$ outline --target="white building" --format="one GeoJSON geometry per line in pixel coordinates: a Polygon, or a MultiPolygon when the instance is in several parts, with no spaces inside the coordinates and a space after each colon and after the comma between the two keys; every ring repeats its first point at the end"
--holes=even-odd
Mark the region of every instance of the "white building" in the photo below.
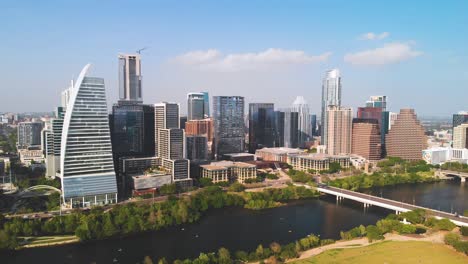
{"type": "Polygon", "coordinates": [[[438,147],[434,148],[423,150],[422,154],[422,158],[429,164],[435,165],[438,164],[442,164],[446,162],[458,162],[468,164],[468,149],[464,148],[465,149],[461,149],[446,147],[438,147]]]}
{"type": "Polygon", "coordinates": [[[105,90],[104,79],[86,76],[90,65],[84,67],[70,92],[70,96],[64,118],[61,138],[60,171],[59,178],[61,176],[63,201],[67,207],[88,207],[92,205],[97,205],[117,202],[117,187],[113,161],[105,90]]]}

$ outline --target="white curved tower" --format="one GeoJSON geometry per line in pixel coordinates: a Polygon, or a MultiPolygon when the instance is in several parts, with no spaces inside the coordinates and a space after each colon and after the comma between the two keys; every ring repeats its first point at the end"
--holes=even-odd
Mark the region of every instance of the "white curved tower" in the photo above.
{"type": "Polygon", "coordinates": [[[117,187],[112,155],[112,150],[105,92],[104,79],[85,76],[91,64],[87,64],[83,69],[74,85],[70,90],[69,100],[66,111],[63,125],[61,145],[60,175],[62,183],[62,191],[64,203],[70,207],[80,207],[117,202],[117,187]]]}
{"type": "Polygon", "coordinates": [[[322,83],[322,96],[321,119],[321,135],[322,145],[327,145],[328,131],[327,132],[328,127],[327,120],[327,111],[329,106],[341,106],[341,97],[342,89],[340,72],[338,69],[335,69],[327,71],[322,83]]]}

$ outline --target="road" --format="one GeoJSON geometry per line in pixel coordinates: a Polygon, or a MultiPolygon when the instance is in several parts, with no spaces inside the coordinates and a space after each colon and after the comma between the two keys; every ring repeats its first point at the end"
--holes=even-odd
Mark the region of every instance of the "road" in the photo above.
{"type": "MultiPolygon", "coordinates": [[[[422,209],[428,211],[433,215],[437,217],[444,218],[454,221],[463,223],[468,226],[468,217],[457,216],[454,214],[449,213],[419,206],[396,201],[388,199],[370,195],[352,191],[334,187],[320,185],[318,190],[325,193],[329,190],[336,193],[353,197],[354,198],[344,197],[349,199],[358,198],[355,200],[362,202],[363,199],[367,200],[369,204],[386,208],[391,209],[390,207],[396,207],[404,209],[410,211],[418,209],[422,209]],[[390,205],[387,208],[386,205],[390,205]]],[[[329,192],[330,194],[334,195],[333,193],[329,192]]]]}

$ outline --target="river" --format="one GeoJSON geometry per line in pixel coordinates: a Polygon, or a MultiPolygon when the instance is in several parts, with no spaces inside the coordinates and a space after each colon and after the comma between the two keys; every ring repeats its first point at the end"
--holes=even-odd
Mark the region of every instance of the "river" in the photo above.
{"type": "MultiPolygon", "coordinates": [[[[227,208],[210,211],[202,217],[200,221],[194,224],[134,235],[129,237],[111,239],[80,244],[73,244],[54,247],[26,249],[15,252],[7,256],[0,256],[2,263],[31,263],[35,262],[56,263],[134,263],[141,262],[145,256],[150,256],[154,261],[164,256],[169,260],[191,258],[198,256],[200,252],[212,252],[221,247],[226,247],[233,253],[237,250],[253,251],[258,244],[267,245],[274,241],[284,244],[289,243],[313,233],[325,238],[338,239],[340,230],[347,230],[361,224],[366,225],[373,224],[379,219],[386,216],[390,211],[372,206],[365,211],[362,205],[353,201],[345,200],[338,204],[332,196],[326,196],[319,199],[305,200],[291,202],[287,206],[257,211],[240,208],[227,208]]],[[[461,185],[457,180],[437,183],[425,184],[409,184],[371,189],[365,191],[376,195],[421,205],[450,212],[454,210],[461,212],[468,207],[468,185],[461,185]]]]}

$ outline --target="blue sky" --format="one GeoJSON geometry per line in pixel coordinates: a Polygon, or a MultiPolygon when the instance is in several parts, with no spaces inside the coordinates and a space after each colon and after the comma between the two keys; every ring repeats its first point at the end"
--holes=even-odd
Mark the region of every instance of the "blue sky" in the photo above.
{"type": "Polygon", "coordinates": [[[419,115],[448,115],[468,108],[468,28],[468,1],[356,1],[110,1],[1,1],[0,6],[0,45],[4,63],[0,64],[1,80],[0,111],[51,111],[60,101],[60,93],[88,61],[93,64],[92,75],[105,78],[109,105],[117,100],[117,53],[122,52],[133,52],[139,48],[150,47],[142,53],[144,102],[149,103],[164,101],[177,101],[185,110],[186,92],[206,90],[212,95],[242,95],[250,102],[274,102],[278,108],[289,106],[297,95],[303,95],[317,114],[320,108],[321,80],[326,69],[338,67],[341,71],[343,80],[343,104],[354,108],[363,104],[370,95],[388,95],[390,110],[397,111],[403,107],[414,107],[419,115]]]}

